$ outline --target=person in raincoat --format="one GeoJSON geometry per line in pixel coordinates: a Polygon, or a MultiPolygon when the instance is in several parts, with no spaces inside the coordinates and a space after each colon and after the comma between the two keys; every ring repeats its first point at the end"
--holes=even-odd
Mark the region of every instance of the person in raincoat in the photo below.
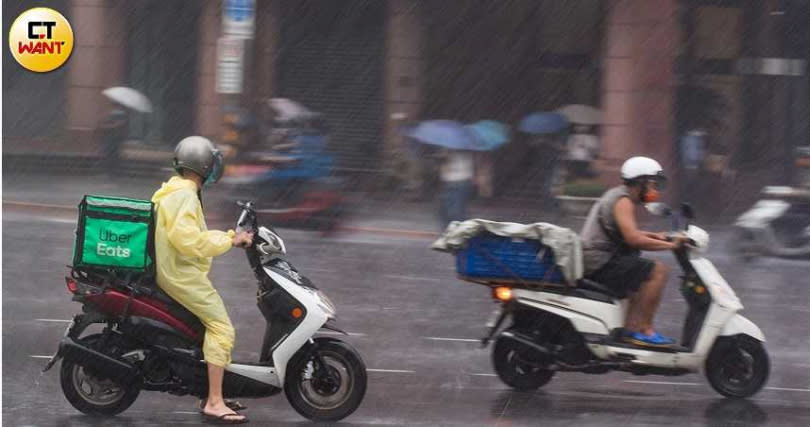
{"type": "Polygon", "coordinates": [[[174,167],[178,175],[173,177],[156,191],[152,199],[156,207],[155,241],[157,282],[162,290],[198,317],[206,329],[203,345],[203,354],[208,366],[209,394],[202,409],[205,416],[221,423],[230,424],[247,422],[247,418],[236,412],[227,405],[222,396],[222,385],[225,366],[231,362],[231,353],[235,340],[235,332],[220,296],[207,277],[213,257],[221,255],[234,246],[249,246],[252,241],[252,234],[243,232],[207,230],[203,214],[201,200],[201,190],[204,185],[218,180],[222,171],[222,157],[209,140],[199,136],[191,136],[180,141],[175,150],[174,167]]]}
{"type": "Polygon", "coordinates": [[[106,169],[106,173],[111,177],[116,176],[120,173],[120,156],[121,148],[127,136],[129,121],[129,117],[125,108],[120,104],[113,102],[113,106],[100,125],[102,144],[102,152],[106,169]]]}

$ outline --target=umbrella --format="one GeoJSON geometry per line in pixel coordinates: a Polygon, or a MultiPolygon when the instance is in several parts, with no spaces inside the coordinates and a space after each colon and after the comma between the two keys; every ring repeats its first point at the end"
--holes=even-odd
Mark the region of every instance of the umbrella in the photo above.
{"type": "Polygon", "coordinates": [[[579,124],[592,125],[600,124],[602,120],[602,114],[600,110],[591,106],[579,104],[571,104],[557,109],[556,112],[565,116],[570,122],[579,124]]]}
{"type": "Polygon", "coordinates": [[[152,104],[146,96],[140,92],[134,89],[127,87],[119,86],[105,89],[102,93],[104,96],[113,101],[124,106],[143,113],[150,113],[153,111],[152,104]]]}
{"type": "Polygon", "coordinates": [[[478,151],[487,149],[485,145],[478,135],[460,123],[455,121],[447,120],[432,120],[421,123],[408,133],[408,136],[419,142],[426,144],[444,147],[449,149],[462,150],[474,150],[478,151]]]}
{"type": "Polygon", "coordinates": [[[299,103],[286,98],[270,98],[267,103],[278,115],[276,119],[280,121],[285,121],[310,118],[317,114],[313,112],[299,103]]]}
{"type": "Polygon", "coordinates": [[[549,134],[556,133],[566,128],[569,124],[567,119],[562,115],[557,113],[541,112],[535,112],[523,118],[520,122],[518,127],[520,131],[531,134],[549,134]]]}
{"type": "Polygon", "coordinates": [[[509,127],[502,123],[491,120],[484,120],[468,125],[464,126],[477,135],[485,147],[486,150],[492,150],[506,143],[510,140],[509,131],[509,127]]]}

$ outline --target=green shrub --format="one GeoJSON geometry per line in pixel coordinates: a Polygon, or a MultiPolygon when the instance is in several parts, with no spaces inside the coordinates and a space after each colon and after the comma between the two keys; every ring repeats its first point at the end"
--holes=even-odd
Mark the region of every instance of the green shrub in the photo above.
{"type": "Polygon", "coordinates": [[[608,189],[601,182],[594,180],[578,180],[565,184],[563,192],[566,196],[582,197],[599,197],[608,189]]]}

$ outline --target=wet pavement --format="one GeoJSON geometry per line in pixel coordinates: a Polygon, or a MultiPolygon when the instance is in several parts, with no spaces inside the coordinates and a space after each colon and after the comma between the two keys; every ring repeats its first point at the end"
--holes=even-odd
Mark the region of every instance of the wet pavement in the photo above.
{"type": "MultiPolygon", "coordinates": [[[[765,333],[773,369],[767,388],[750,400],[737,401],[722,399],[699,374],[677,377],[635,376],[621,372],[604,375],[561,373],[540,391],[525,393],[512,391],[495,377],[489,362],[489,352],[477,343],[493,305],[486,288],[456,280],[451,256],[427,249],[431,239],[360,232],[327,238],[312,232],[280,230],[287,244],[290,260],[334,300],[338,310],[338,325],[353,334],[345,339],[359,350],[370,370],[368,393],[359,410],[340,424],[349,425],[579,426],[694,425],[705,426],[782,425],[810,425],[810,289],[807,284],[810,262],[769,259],[743,265],[723,252],[728,229],[711,227],[713,244],[709,255],[746,305],[743,314],[759,325],[765,333]]],[[[144,391],[130,409],[112,420],[86,417],[71,407],[61,393],[57,368],[43,375],[39,372],[54,349],[68,321],[81,307],[71,299],[64,285],[65,264],[70,263],[74,215],[38,211],[34,214],[3,208],[3,425],[67,426],[194,425],[201,423],[193,398],[144,391]]],[[[216,260],[211,277],[221,293],[238,332],[234,360],[248,361],[257,359],[264,322],[255,305],[255,284],[242,251],[235,250],[216,260]]],[[[290,425],[307,423],[279,396],[246,401],[252,425],[290,425]]],[[[656,323],[663,332],[678,336],[685,307],[672,279],[656,323]]],[[[424,217],[404,215],[393,209],[378,214],[381,222],[416,228],[424,217]]],[[[228,227],[232,221],[223,217],[210,219],[210,227],[228,227]]],[[[54,194],[50,197],[75,205],[76,194],[54,194]]],[[[675,265],[669,254],[658,254],[654,256],[675,265]]],[[[18,192],[36,196],[37,186],[18,192]]]]}

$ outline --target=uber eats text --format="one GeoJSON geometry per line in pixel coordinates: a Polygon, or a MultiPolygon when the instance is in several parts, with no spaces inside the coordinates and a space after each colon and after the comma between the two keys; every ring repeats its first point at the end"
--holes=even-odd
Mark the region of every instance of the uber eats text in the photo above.
{"type": "Polygon", "coordinates": [[[129,248],[118,245],[114,246],[105,242],[115,242],[121,244],[127,244],[130,240],[130,235],[126,234],[118,234],[109,230],[99,229],[99,241],[96,247],[96,254],[100,256],[105,256],[125,258],[130,258],[131,252],[129,248]]]}

